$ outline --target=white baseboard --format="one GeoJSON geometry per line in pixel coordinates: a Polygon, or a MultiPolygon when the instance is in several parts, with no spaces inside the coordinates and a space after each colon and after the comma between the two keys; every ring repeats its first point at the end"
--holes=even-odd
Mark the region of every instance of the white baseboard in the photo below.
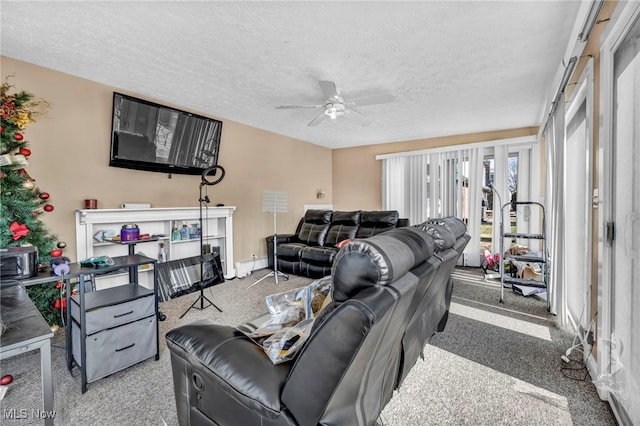
{"type": "Polygon", "coordinates": [[[259,257],[261,258],[251,259],[235,263],[236,277],[243,278],[249,276],[253,271],[266,268],[268,267],[268,261],[267,257],[259,257]]]}

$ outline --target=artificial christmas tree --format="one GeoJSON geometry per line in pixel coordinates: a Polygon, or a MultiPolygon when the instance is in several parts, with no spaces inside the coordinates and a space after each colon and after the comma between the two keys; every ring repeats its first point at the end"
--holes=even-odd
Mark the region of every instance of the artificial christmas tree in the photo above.
{"type": "MultiPolygon", "coordinates": [[[[45,113],[49,106],[45,100],[39,99],[24,91],[9,93],[14,88],[5,80],[0,89],[1,101],[0,152],[0,248],[5,249],[10,247],[33,246],[37,248],[39,264],[46,265],[50,262],[57,238],[46,230],[40,215],[53,210],[48,193],[42,192],[33,179],[27,172],[28,158],[32,153],[24,134],[24,130],[35,121],[36,117],[45,113]]],[[[32,286],[27,289],[30,297],[50,325],[60,325],[60,310],[53,308],[54,301],[60,298],[60,291],[54,282],[32,286]]]]}

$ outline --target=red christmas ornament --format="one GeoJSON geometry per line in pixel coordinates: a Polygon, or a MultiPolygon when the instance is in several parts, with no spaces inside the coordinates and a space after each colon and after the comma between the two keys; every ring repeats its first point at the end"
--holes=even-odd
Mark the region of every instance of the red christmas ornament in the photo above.
{"type": "Polygon", "coordinates": [[[54,210],[54,206],[50,204],[47,204],[43,207],[44,211],[48,212],[52,212],[54,210]]]}
{"type": "Polygon", "coordinates": [[[43,192],[39,194],[39,198],[42,198],[40,199],[45,200],[49,199],[50,195],[50,194],[46,192],[43,192]]]}
{"type": "Polygon", "coordinates": [[[21,133],[15,133],[14,138],[19,141],[22,141],[24,137],[21,133]]]}
{"type": "Polygon", "coordinates": [[[26,157],[30,156],[31,154],[31,150],[28,148],[20,148],[19,151],[20,154],[26,157]]]}
{"type": "Polygon", "coordinates": [[[64,284],[62,281],[60,281],[56,283],[55,288],[58,289],[58,290],[63,288],[64,284]]]}
{"type": "Polygon", "coordinates": [[[58,257],[62,256],[63,251],[59,249],[55,249],[51,251],[51,256],[54,257],[58,257]]]}
{"type": "Polygon", "coordinates": [[[56,299],[53,303],[53,308],[55,309],[59,309],[66,310],[67,306],[67,302],[66,298],[59,298],[61,299],[56,299]]]}
{"type": "Polygon", "coordinates": [[[19,239],[29,234],[29,230],[25,224],[19,224],[15,221],[11,223],[9,227],[10,231],[12,231],[13,235],[12,236],[14,241],[19,239]]]}
{"type": "Polygon", "coordinates": [[[1,125],[0,128],[0,134],[3,130],[3,128],[1,125]]]}

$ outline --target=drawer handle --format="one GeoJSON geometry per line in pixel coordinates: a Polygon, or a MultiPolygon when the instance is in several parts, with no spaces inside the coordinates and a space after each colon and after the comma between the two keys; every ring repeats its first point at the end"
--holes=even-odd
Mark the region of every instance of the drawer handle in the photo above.
{"type": "Polygon", "coordinates": [[[136,343],[132,343],[131,345],[118,349],[114,350],[117,352],[119,352],[130,348],[134,346],[135,344],[136,343]]]}
{"type": "Polygon", "coordinates": [[[114,315],[114,318],[116,318],[128,315],[133,313],[134,312],[133,310],[125,313],[124,313],[116,315],[114,315]]]}

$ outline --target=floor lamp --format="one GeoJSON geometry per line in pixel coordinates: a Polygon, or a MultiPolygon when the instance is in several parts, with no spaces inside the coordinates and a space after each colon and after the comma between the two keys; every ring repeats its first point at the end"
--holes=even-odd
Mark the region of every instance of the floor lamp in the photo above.
{"type": "Polygon", "coordinates": [[[268,190],[263,191],[263,212],[273,212],[273,218],[274,229],[273,238],[273,246],[274,254],[273,265],[274,263],[273,271],[268,274],[249,286],[252,287],[268,277],[273,276],[275,279],[275,283],[278,284],[278,276],[280,276],[287,280],[289,276],[277,270],[277,224],[276,217],[277,213],[287,213],[288,195],[287,191],[268,190]]]}
{"type": "Polygon", "coordinates": [[[201,177],[201,182],[199,186],[199,214],[200,236],[200,281],[199,285],[200,289],[200,295],[188,309],[179,317],[180,319],[186,315],[192,308],[202,310],[210,306],[215,307],[219,312],[223,312],[219,307],[212,302],[204,295],[205,282],[204,271],[204,251],[203,236],[204,232],[203,223],[203,204],[211,202],[207,196],[203,197],[203,187],[215,185],[222,181],[225,175],[224,167],[216,165],[208,168],[203,171],[201,177]],[[221,171],[220,175],[217,179],[210,181],[207,179],[207,175],[213,171],[214,176],[217,169],[221,171]],[[204,305],[205,299],[208,303],[208,305],[204,305]],[[201,306],[195,306],[199,301],[201,306]]]}

